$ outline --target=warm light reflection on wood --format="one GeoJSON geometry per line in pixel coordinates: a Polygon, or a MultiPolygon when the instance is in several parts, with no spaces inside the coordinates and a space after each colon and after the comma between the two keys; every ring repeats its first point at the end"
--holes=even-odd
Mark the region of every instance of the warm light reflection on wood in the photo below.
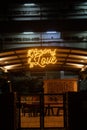
{"type": "Polygon", "coordinates": [[[44,67],[49,64],[55,64],[57,62],[56,53],[56,49],[40,49],[34,48],[36,49],[32,49],[28,50],[28,56],[27,54],[28,58],[28,63],[30,68],[31,68],[37,65],[41,67],[44,67]]]}

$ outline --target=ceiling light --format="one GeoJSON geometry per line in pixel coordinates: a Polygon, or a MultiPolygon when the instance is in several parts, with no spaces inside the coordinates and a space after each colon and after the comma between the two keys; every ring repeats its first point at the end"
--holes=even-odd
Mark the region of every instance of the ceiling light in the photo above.
{"type": "Polygon", "coordinates": [[[49,34],[54,33],[58,33],[55,31],[48,31],[45,33],[51,33],[49,34]]]}
{"type": "Polygon", "coordinates": [[[35,6],[35,4],[33,3],[25,3],[24,6],[35,6]]]}
{"type": "Polygon", "coordinates": [[[33,34],[35,32],[23,32],[23,34],[33,34]]]}

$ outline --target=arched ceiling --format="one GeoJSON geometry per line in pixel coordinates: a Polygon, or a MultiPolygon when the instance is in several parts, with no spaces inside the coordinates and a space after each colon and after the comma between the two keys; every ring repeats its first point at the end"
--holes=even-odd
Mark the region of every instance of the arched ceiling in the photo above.
{"type": "MultiPolygon", "coordinates": [[[[29,67],[27,53],[28,55],[28,50],[33,49],[35,49],[35,47],[31,48],[27,48],[17,49],[12,49],[7,51],[7,50],[0,53],[0,68],[5,71],[12,72],[28,70],[31,72],[34,71],[32,72],[44,71],[46,70],[47,71],[51,70],[56,71],[62,71],[60,70],[66,71],[70,71],[78,73],[81,71],[86,69],[87,59],[87,50],[83,49],[79,49],[62,47],[46,47],[46,50],[47,49],[51,48],[52,49],[56,49],[56,55],[57,61],[56,63],[52,65],[53,64],[49,64],[43,68],[39,67],[41,66],[36,65],[32,68],[29,67]]],[[[44,50],[45,48],[45,47],[37,47],[37,49],[39,49],[40,51],[40,49],[44,50]]],[[[37,58],[41,58],[39,57],[37,56],[37,58]]]]}

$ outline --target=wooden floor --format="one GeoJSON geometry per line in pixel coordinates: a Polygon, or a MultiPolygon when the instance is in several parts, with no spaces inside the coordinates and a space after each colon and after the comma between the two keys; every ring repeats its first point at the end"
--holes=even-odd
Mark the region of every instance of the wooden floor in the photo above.
{"type": "MultiPolygon", "coordinates": [[[[40,116],[31,117],[26,113],[25,117],[24,115],[21,115],[21,128],[39,128],[40,126],[40,116]]],[[[45,116],[44,119],[44,127],[48,128],[52,127],[56,128],[57,127],[64,127],[64,119],[63,115],[59,115],[61,116],[45,116]]]]}

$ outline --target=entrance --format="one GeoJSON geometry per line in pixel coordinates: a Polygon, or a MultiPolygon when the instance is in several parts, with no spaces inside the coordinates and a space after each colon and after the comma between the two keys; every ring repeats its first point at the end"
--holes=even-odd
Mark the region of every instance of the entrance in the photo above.
{"type": "Polygon", "coordinates": [[[78,89],[77,84],[77,79],[60,79],[62,80],[54,79],[56,80],[52,79],[54,80],[45,80],[44,83],[44,87],[43,85],[44,90],[38,92],[33,91],[33,89],[32,88],[32,93],[26,94],[22,94],[18,97],[18,101],[17,101],[20,107],[18,107],[19,117],[19,124],[20,128],[25,128],[23,129],[29,128],[33,128],[41,129],[48,128],[62,128],[62,129],[68,126],[67,121],[68,114],[67,113],[68,108],[65,108],[68,106],[66,102],[66,93],[69,92],[77,92],[78,89]]]}
{"type": "Polygon", "coordinates": [[[18,107],[19,116],[20,128],[26,129],[27,128],[36,128],[40,129],[47,128],[65,128],[65,95],[63,94],[44,94],[38,93],[40,94],[36,94],[20,95],[21,96],[17,99],[21,99],[20,100],[16,102],[18,102],[20,107],[18,107]]]}

